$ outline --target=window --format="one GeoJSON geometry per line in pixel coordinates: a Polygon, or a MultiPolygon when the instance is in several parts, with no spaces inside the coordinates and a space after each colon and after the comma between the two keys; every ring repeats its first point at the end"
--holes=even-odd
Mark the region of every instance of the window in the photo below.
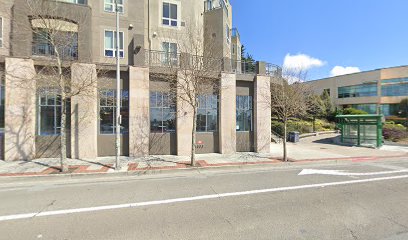
{"type": "Polygon", "coordinates": [[[64,2],[79,4],[85,4],[83,5],[87,4],[87,1],[86,0],[59,0],[57,1],[64,2]]]}
{"type": "Polygon", "coordinates": [[[369,114],[377,114],[377,104],[355,104],[350,106],[352,107],[352,108],[364,111],[368,113],[369,114]]]}
{"type": "Polygon", "coordinates": [[[331,96],[331,89],[324,89],[324,91],[322,92],[327,93],[328,96],[331,96]]]}
{"type": "Polygon", "coordinates": [[[168,26],[177,27],[178,25],[178,15],[177,10],[178,12],[178,8],[177,4],[173,4],[164,2],[163,5],[162,24],[168,26]]]}
{"type": "Polygon", "coordinates": [[[152,91],[150,94],[150,128],[152,133],[158,133],[175,132],[176,128],[176,105],[174,101],[174,97],[169,93],[167,93],[152,91]]]}
{"type": "MultiPolygon", "coordinates": [[[[116,31],[106,30],[105,31],[105,44],[104,53],[105,57],[116,57],[116,31]]],[[[124,34],[123,32],[119,32],[119,54],[120,58],[124,58],[124,34]]]]}
{"type": "Polygon", "coordinates": [[[3,19],[4,18],[0,17],[0,48],[4,47],[3,46],[3,19]]]}
{"type": "MultiPolygon", "coordinates": [[[[110,89],[108,90],[101,90],[100,93],[99,100],[100,122],[100,134],[116,134],[116,90],[110,89]]],[[[120,126],[121,134],[127,134],[129,127],[129,92],[126,90],[122,90],[121,93],[121,124],[120,126]]]]}
{"type": "Polygon", "coordinates": [[[78,59],[78,33],[74,32],[67,32],[61,31],[51,35],[50,31],[46,29],[37,29],[33,33],[33,38],[32,55],[39,56],[48,56],[50,57],[55,56],[55,52],[54,47],[57,47],[61,58],[66,59],[78,59]],[[55,45],[52,44],[52,40],[58,43],[55,45]]]}
{"type": "Polygon", "coordinates": [[[217,128],[218,124],[218,96],[216,95],[203,95],[198,97],[198,101],[199,105],[198,104],[197,122],[197,126],[196,128],[197,132],[215,132],[219,129],[217,128]]]}
{"type": "MultiPolygon", "coordinates": [[[[107,12],[116,12],[115,7],[115,2],[116,0],[110,0],[104,0],[104,10],[107,12]]],[[[124,13],[124,0],[118,0],[116,1],[118,1],[118,12],[120,13],[124,13]]]]}
{"type": "Polygon", "coordinates": [[[61,126],[61,98],[58,90],[51,88],[44,88],[39,90],[39,95],[38,102],[39,100],[38,122],[38,131],[39,135],[59,135],[61,126]]]}
{"type": "Polygon", "coordinates": [[[381,83],[382,86],[381,87],[382,96],[408,96],[408,78],[399,78],[401,79],[396,79],[382,80],[381,83]]]}
{"type": "Polygon", "coordinates": [[[338,98],[342,98],[361,97],[365,97],[376,96],[378,95],[377,88],[378,90],[377,83],[367,83],[369,84],[364,84],[351,86],[341,87],[338,88],[338,98]]]}
{"type": "Polygon", "coordinates": [[[235,54],[236,44],[233,44],[232,49],[232,53],[235,54]]]}
{"type": "Polygon", "coordinates": [[[236,99],[236,108],[237,106],[236,113],[236,121],[237,125],[236,128],[237,131],[252,131],[253,129],[252,124],[253,118],[252,120],[253,110],[252,104],[253,106],[252,100],[252,96],[237,96],[236,99]]]}
{"type": "Polygon", "coordinates": [[[163,42],[162,45],[162,49],[164,53],[162,60],[162,64],[165,65],[177,65],[178,61],[178,56],[177,51],[178,51],[176,43],[163,42]]]}
{"type": "Polygon", "coordinates": [[[226,35],[227,43],[230,43],[230,29],[228,25],[226,25],[226,35]]]}
{"type": "Polygon", "coordinates": [[[400,108],[400,104],[382,104],[381,107],[381,113],[385,116],[398,116],[399,114],[400,108]]]}

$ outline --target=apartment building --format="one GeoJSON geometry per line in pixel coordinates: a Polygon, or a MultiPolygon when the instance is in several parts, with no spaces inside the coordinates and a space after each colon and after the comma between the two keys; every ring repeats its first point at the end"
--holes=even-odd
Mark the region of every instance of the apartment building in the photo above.
{"type": "Polygon", "coordinates": [[[309,82],[316,93],[321,95],[325,90],[329,93],[334,103],[340,108],[346,108],[351,107],[365,111],[371,114],[382,114],[387,118],[392,118],[398,115],[399,105],[403,99],[408,97],[408,66],[400,66],[356,73],[317,80],[309,82]]]}
{"type": "MultiPolygon", "coordinates": [[[[71,98],[68,108],[67,154],[71,157],[91,159],[115,155],[115,137],[114,133],[115,115],[114,97],[115,93],[115,58],[117,53],[120,57],[121,70],[122,114],[121,154],[125,156],[164,155],[190,155],[191,129],[191,114],[179,103],[170,104],[168,89],[172,87],[164,80],[169,68],[174,69],[176,77],[178,69],[184,61],[200,57],[211,57],[220,63],[214,70],[213,78],[221,86],[218,92],[211,92],[199,97],[200,101],[197,125],[197,153],[204,153],[265,152],[270,152],[270,111],[265,111],[268,107],[261,100],[273,75],[279,72],[279,67],[261,61],[248,63],[241,61],[241,45],[239,31],[233,27],[233,13],[231,3],[227,0],[119,0],[120,15],[119,52],[115,49],[115,0],[43,0],[47,9],[51,9],[49,25],[58,26],[60,31],[73,37],[74,41],[59,51],[68,59],[66,68],[70,69],[72,82],[80,82],[82,69],[88,69],[96,80],[97,89],[84,96],[79,95],[71,98]],[[192,40],[201,47],[193,49],[185,44],[192,40]]],[[[41,66],[50,65],[55,59],[55,52],[44,39],[41,29],[45,27],[27,5],[27,0],[4,0],[5,4],[0,7],[0,72],[5,110],[4,117],[4,157],[6,161],[57,156],[59,151],[61,105],[58,101],[59,92],[27,79],[33,79],[41,66]]]]}

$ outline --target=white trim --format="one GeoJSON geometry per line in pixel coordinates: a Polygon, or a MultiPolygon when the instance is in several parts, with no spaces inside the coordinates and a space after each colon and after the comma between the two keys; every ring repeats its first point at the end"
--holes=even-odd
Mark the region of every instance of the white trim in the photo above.
{"type": "MultiPolygon", "coordinates": [[[[115,58],[116,56],[116,48],[114,47],[111,49],[110,48],[108,49],[105,47],[105,33],[108,31],[113,32],[114,38],[115,39],[116,34],[116,30],[106,29],[104,29],[103,34],[103,56],[107,58],[115,58]],[[114,54],[113,56],[107,56],[106,54],[106,50],[111,50],[112,50],[114,54]]],[[[122,33],[122,39],[123,49],[118,50],[121,51],[123,51],[123,57],[119,57],[122,59],[124,59],[126,54],[125,49],[125,35],[124,31],[119,31],[119,33],[122,33]]]]}
{"type": "MultiPolygon", "coordinates": [[[[107,0],[103,0],[103,8],[104,12],[110,13],[114,13],[116,12],[115,5],[115,0],[113,0],[113,3],[108,3],[104,2],[107,0]],[[110,11],[106,10],[105,5],[111,5],[113,10],[114,11],[110,11]]],[[[123,10],[124,11],[119,12],[120,14],[124,14],[125,12],[125,0],[122,0],[122,4],[118,4],[119,8],[121,6],[123,10]]]]}
{"type": "Polygon", "coordinates": [[[161,2],[160,0],[159,13],[159,26],[164,28],[173,29],[180,29],[181,27],[181,12],[182,14],[181,7],[181,2],[173,0],[162,0],[161,2]],[[167,25],[163,24],[163,4],[166,3],[177,5],[177,26],[171,26],[171,19],[172,18],[168,18],[170,22],[169,23],[170,25],[167,25]]]}

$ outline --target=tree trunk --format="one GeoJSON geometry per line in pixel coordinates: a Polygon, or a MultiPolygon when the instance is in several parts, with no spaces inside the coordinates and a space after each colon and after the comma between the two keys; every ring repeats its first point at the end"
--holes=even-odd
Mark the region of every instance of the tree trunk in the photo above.
{"type": "Polygon", "coordinates": [[[286,145],[287,137],[287,122],[285,119],[284,124],[283,145],[283,161],[286,162],[288,161],[287,156],[287,143],[286,145]]]}
{"type": "Polygon", "coordinates": [[[193,114],[193,123],[192,134],[191,151],[191,156],[190,158],[191,162],[191,166],[193,166],[194,167],[196,163],[195,161],[196,145],[196,131],[197,113],[197,107],[194,107],[193,114]]]}
{"type": "Polygon", "coordinates": [[[60,138],[60,159],[61,171],[64,172],[68,172],[68,166],[66,165],[66,161],[67,157],[66,154],[66,117],[67,119],[66,112],[66,95],[64,91],[62,91],[61,96],[61,119],[60,138]]]}

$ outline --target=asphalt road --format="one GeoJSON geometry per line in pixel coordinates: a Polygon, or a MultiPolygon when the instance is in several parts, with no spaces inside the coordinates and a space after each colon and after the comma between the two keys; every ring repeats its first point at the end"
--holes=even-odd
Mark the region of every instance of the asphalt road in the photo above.
{"type": "Polygon", "coordinates": [[[254,167],[238,169],[217,169],[182,172],[134,177],[37,180],[8,183],[0,183],[0,239],[175,239],[371,239],[404,240],[408,238],[408,159],[377,162],[371,162],[318,165],[300,165],[282,168],[270,167],[254,167]]]}

